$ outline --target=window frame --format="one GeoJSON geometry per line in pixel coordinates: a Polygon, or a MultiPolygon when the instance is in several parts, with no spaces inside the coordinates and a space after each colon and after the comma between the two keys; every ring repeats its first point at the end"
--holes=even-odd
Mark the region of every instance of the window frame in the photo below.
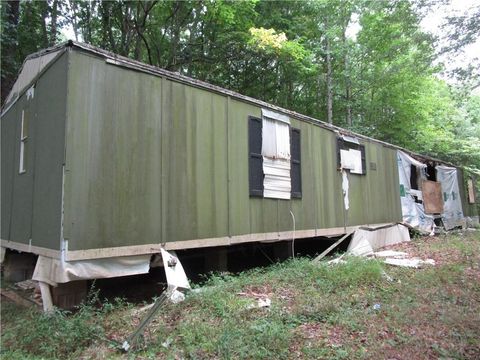
{"type": "Polygon", "coordinates": [[[28,131],[28,118],[26,121],[25,114],[25,110],[22,110],[21,122],[20,141],[19,167],[19,174],[21,175],[26,173],[27,171],[26,165],[27,159],[27,153],[28,131]]]}
{"type": "Polygon", "coordinates": [[[365,148],[365,144],[358,143],[345,140],[342,135],[337,136],[337,170],[347,170],[350,174],[362,176],[367,174],[367,165],[365,148]],[[360,151],[361,155],[362,169],[362,173],[355,173],[348,169],[342,169],[341,162],[341,150],[349,150],[351,149],[360,151]]]}

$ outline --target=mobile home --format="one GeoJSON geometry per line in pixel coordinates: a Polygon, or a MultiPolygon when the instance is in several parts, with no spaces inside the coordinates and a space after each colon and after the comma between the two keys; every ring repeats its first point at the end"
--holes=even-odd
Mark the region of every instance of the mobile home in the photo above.
{"type": "MultiPolygon", "coordinates": [[[[345,234],[363,226],[375,227],[403,222],[401,188],[399,184],[398,147],[356,134],[320,121],[231,91],[119,56],[88,45],[70,41],[28,57],[2,110],[1,126],[2,200],[1,228],[2,248],[39,255],[34,278],[53,286],[74,280],[118,276],[147,272],[153,254],[166,250],[192,249],[264,241],[288,241],[294,238],[312,238],[345,234]]],[[[468,205],[462,170],[457,168],[462,190],[460,194],[465,213],[478,217],[477,207],[468,205]]]]}

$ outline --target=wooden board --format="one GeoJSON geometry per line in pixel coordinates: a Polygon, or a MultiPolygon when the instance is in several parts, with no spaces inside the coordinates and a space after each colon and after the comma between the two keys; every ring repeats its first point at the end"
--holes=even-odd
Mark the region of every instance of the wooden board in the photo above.
{"type": "Polygon", "coordinates": [[[425,210],[425,213],[430,214],[439,214],[443,212],[443,204],[442,191],[441,184],[438,182],[426,180],[422,182],[422,190],[423,202],[425,210]]]}
{"type": "Polygon", "coordinates": [[[474,204],[475,202],[475,194],[473,181],[472,179],[468,179],[467,183],[468,191],[468,200],[470,204],[474,204]]]}

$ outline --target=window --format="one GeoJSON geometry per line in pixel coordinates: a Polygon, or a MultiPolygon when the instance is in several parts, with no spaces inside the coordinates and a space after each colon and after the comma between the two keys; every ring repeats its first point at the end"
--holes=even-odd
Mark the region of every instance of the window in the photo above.
{"type": "Polygon", "coordinates": [[[20,145],[19,169],[19,174],[22,174],[26,172],[26,158],[27,152],[28,128],[28,120],[25,116],[24,110],[22,110],[21,124],[20,145]]]}
{"type": "Polygon", "coordinates": [[[366,165],[365,146],[359,143],[358,139],[352,137],[346,136],[338,136],[337,139],[337,167],[339,170],[343,169],[348,171],[353,174],[365,175],[367,170],[366,165]]]}
{"type": "Polygon", "coordinates": [[[281,199],[301,198],[300,130],[290,128],[290,122],[287,116],[267,110],[262,110],[262,119],[249,116],[249,178],[250,196],[256,196],[281,199]]]}

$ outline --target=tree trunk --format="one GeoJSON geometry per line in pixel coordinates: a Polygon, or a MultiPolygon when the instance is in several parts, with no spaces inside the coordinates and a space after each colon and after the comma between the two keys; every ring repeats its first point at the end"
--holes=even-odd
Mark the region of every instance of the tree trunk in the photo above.
{"type": "Polygon", "coordinates": [[[1,61],[2,65],[1,80],[1,103],[3,104],[7,95],[10,91],[15,79],[17,67],[15,56],[17,52],[17,47],[18,39],[17,28],[19,16],[19,1],[9,1],[5,4],[6,8],[6,24],[3,24],[3,32],[1,36],[1,61]]]}
{"type": "Polygon", "coordinates": [[[326,76],[327,90],[327,122],[332,125],[333,122],[333,97],[332,74],[332,62],[330,50],[330,40],[327,35],[326,40],[326,60],[327,72],[326,76]]]}
{"type": "Polygon", "coordinates": [[[58,1],[54,0],[52,5],[51,14],[50,38],[49,45],[52,46],[56,43],[57,35],[57,28],[58,8],[58,1]]]}

